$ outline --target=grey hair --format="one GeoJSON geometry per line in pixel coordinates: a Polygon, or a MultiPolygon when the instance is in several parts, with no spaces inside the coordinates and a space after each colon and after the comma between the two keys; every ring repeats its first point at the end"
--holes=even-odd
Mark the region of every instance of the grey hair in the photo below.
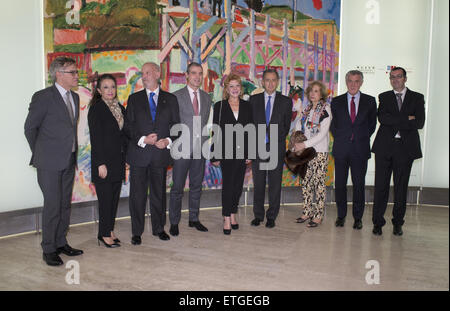
{"type": "Polygon", "coordinates": [[[361,71],[357,70],[351,70],[347,72],[345,77],[345,81],[348,81],[348,77],[351,75],[359,75],[361,77],[361,81],[364,81],[363,73],[361,71]]]}
{"type": "Polygon", "coordinates": [[[142,68],[146,65],[150,65],[155,68],[156,68],[159,73],[161,70],[159,65],[153,62],[147,62],[143,64],[142,67],[142,68]]]}
{"type": "Polygon", "coordinates": [[[71,65],[76,65],[76,61],[74,59],[67,57],[63,56],[59,56],[54,59],[49,68],[49,73],[52,81],[56,83],[56,72],[59,71],[65,67],[71,65]]]}

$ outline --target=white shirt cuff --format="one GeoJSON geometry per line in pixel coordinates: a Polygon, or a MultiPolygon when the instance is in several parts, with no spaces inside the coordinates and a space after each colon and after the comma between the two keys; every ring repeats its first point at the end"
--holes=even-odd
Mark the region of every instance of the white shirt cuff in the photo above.
{"type": "Polygon", "coordinates": [[[144,142],[144,138],[145,140],[146,136],[142,136],[138,142],[138,146],[143,147],[141,148],[145,148],[146,144],[144,142]]]}

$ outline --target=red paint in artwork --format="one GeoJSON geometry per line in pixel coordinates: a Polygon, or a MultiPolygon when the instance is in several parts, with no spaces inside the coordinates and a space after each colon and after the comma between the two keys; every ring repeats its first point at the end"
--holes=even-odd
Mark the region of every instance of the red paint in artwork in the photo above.
{"type": "Polygon", "coordinates": [[[312,0],[314,5],[314,8],[317,10],[321,10],[323,6],[322,1],[323,0],[312,0]]]}

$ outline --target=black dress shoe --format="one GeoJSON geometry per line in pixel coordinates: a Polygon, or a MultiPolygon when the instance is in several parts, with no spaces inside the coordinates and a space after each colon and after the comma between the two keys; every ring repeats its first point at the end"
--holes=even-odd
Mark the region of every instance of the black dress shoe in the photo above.
{"type": "Polygon", "coordinates": [[[252,220],[251,225],[254,226],[259,226],[261,222],[261,220],[257,218],[256,218],[252,220]]]}
{"type": "Polygon", "coordinates": [[[113,241],[115,242],[113,243],[120,243],[121,241],[117,238],[116,237],[113,241]]]}
{"type": "Polygon", "coordinates": [[[207,232],[208,230],[207,228],[200,223],[200,221],[189,221],[189,227],[194,227],[198,230],[203,232],[207,232]]]}
{"type": "Polygon", "coordinates": [[[338,217],[336,220],[335,225],[337,227],[344,227],[345,221],[345,217],[343,218],[338,217]]]}
{"type": "Polygon", "coordinates": [[[267,228],[271,228],[275,227],[275,221],[272,219],[267,219],[267,221],[265,227],[267,228]]]}
{"type": "Polygon", "coordinates": [[[83,254],[83,251],[78,249],[75,249],[71,247],[67,244],[62,247],[57,248],[57,253],[58,255],[62,253],[68,256],[77,256],[83,254]]]}
{"type": "Polygon", "coordinates": [[[353,229],[357,229],[358,230],[362,229],[363,226],[362,223],[361,219],[355,219],[353,226],[353,229]]]}
{"type": "Polygon", "coordinates": [[[172,236],[178,236],[179,234],[179,229],[177,224],[175,225],[171,225],[169,232],[172,236]]]}
{"type": "Polygon", "coordinates": [[[142,242],[141,237],[139,236],[132,236],[131,243],[134,245],[140,245],[142,242]]]}
{"type": "Polygon", "coordinates": [[[382,227],[377,225],[374,225],[373,231],[372,231],[374,235],[380,235],[381,237],[382,233],[382,227]]]}
{"type": "Polygon", "coordinates": [[[63,265],[63,261],[62,260],[57,253],[58,252],[54,252],[50,253],[43,253],[43,260],[50,266],[54,266],[63,265]]]}
{"type": "Polygon", "coordinates": [[[399,236],[403,235],[402,226],[400,225],[394,225],[393,232],[394,235],[399,236]]]}
{"type": "Polygon", "coordinates": [[[163,231],[157,234],[154,234],[155,236],[157,235],[159,238],[160,239],[164,241],[170,240],[169,234],[168,236],[167,233],[163,231]]]}

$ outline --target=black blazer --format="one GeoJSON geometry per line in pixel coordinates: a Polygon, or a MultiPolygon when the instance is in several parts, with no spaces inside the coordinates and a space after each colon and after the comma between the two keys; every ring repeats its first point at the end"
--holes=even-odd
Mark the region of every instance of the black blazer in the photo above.
{"type": "MultiPolygon", "coordinates": [[[[236,134],[234,131],[231,139],[232,143],[231,145],[226,145],[226,130],[225,125],[229,124],[233,125],[240,124],[244,127],[249,124],[252,124],[252,112],[250,104],[247,101],[240,99],[238,117],[237,121],[227,100],[218,101],[214,106],[213,111],[213,123],[220,126],[222,133],[222,155],[221,159],[225,159],[226,154],[226,150],[231,148],[233,157],[233,159],[237,159],[237,153],[238,149],[242,150],[244,154],[244,159],[249,159],[249,154],[248,150],[249,144],[249,139],[247,131],[244,135],[243,144],[238,144],[236,134]]],[[[211,158],[212,163],[213,162],[220,159],[211,158]]],[[[214,151],[214,145],[211,146],[211,151],[214,151]]]]}
{"type": "Polygon", "coordinates": [[[124,116],[124,127],[120,129],[117,121],[104,101],[100,100],[95,103],[89,108],[88,116],[88,120],[91,148],[91,179],[93,183],[112,182],[120,181],[125,179],[125,158],[127,142],[124,129],[126,128],[125,109],[122,105],[119,105],[124,116]],[[100,178],[98,174],[98,167],[105,164],[107,168],[107,175],[105,179],[100,178]]]}
{"type": "Polygon", "coordinates": [[[142,136],[146,136],[152,133],[157,133],[158,140],[164,138],[170,137],[173,142],[179,136],[170,136],[170,128],[174,125],[180,123],[179,107],[176,96],[173,95],[160,89],[158,99],[155,120],[152,119],[146,90],[145,89],[129,96],[126,111],[126,116],[128,124],[127,129],[127,134],[130,138],[127,154],[127,162],[131,165],[141,167],[145,167],[151,164],[156,167],[166,167],[174,162],[171,157],[169,148],[160,149],[153,145],[146,145],[145,148],[138,146],[138,142],[142,136]]]}
{"type": "Polygon", "coordinates": [[[32,153],[30,164],[37,168],[55,170],[63,170],[69,166],[72,153],[72,147],[75,139],[76,154],[77,150],[77,127],[79,116],[79,95],[72,91],[71,92],[74,102],[75,109],[74,114],[74,122],[72,123],[65,103],[63,98],[55,85],[54,85],[37,92],[33,95],[29,107],[29,111],[24,126],[24,132],[32,153]]]}
{"type": "Polygon", "coordinates": [[[343,157],[353,150],[352,145],[354,145],[357,155],[361,158],[365,158],[369,159],[371,157],[370,146],[370,136],[374,133],[376,126],[376,121],[377,111],[375,98],[369,95],[362,93],[360,95],[358,110],[354,123],[352,123],[348,106],[348,102],[347,93],[333,98],[331,104],[332,118],[330,130],[334,138],[334,142],[332,152],[334,157],[343,157]],[[351,140],[353,134],[353,143],[351,140]]]}
{"type": "Polygon", "coordinates": [[[380,125],[374,142],[371,150],[376,154],[390,154],[393,149],[394,137],[399,130],[407,155],[411,159],[421,158],[422,155],[418,130],[423,128],[425,120],[425,108],[424,95],[407,89],[401,110],[399,111],[396,97],[394,91],[388,91],[380,94],[379,99],[378,118],[380,125]],[[415,116],[415,120],[408,120],[408,116],[415,116]]]}
{"type": "MultiPolygon", "coordinates": [[[[284,160],[286,148],[286,136],[288,135],[290,128],[292,112],[292,100],[288,97],[283,95],[279,92],[276,92],[275,100],[271,116],[270,124],[278,124],[278,142],[279,162],[283,162],[284,160]]],[[[265,114],[264,92],[250,97],[250,104],[252,108],[252,113],[253,123],[256,125],[257,141],[256,145],[258,149],[258,136],[259,138],[258,124],[262,124],[266,125],[265,114]]],[[[258,153],[256,158],[259,159],[258,153]]],[[[263,133],[264,138],[266,133],[263,133]]]]}

